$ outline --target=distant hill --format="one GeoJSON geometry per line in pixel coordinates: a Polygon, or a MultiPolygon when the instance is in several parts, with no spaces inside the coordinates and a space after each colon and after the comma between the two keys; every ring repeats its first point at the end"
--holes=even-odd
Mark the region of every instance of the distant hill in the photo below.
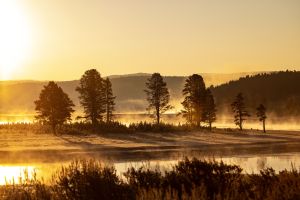
{"type": "Polygon", "coordinates": [[[300,117],[300,72],[294,71],[285,71],[283,72],[276,72],[267,74],[265,73],[249,76],[243,77],[237,80],[226,83],[216,87],[212,88],[212,91],[218,106],[219,113],[225,114],[231,112],[230,104],[238,93],[241,92],[244,94],[247,106],[253,117],[255,118],[256,114],[255,108],[261,103],[265,104],[269,112],[269,115],[274,115],[277,117],[300,117]]]}
{"type": "MultiPolygon", "coordinates": [[[[0,81],[0,114],[34,113],[34,102],[38,97],[39,93],[47,81],[32,81],[24,80],[26,81],[19,80],[21,81],[0,81]]],[[[144,89],[145,89],[145,83],[150,74],[138,73],[139,74],[120,75],[110,76],[113,86],[113,93],[117,96],[116,105],[117,112],[145,112],[146,105],[144,89]]],[[[170,91],[172,102],[178,108],[175,110],[180,110],[181,93],[186,76],[166,76],[165,79],[168,85],[170,91]]],[[[237,79],[250,73],[217,74],[208,74],[202,74],[207,86],[214,85],[218,85],[233,80],[237,79]]],[[[58,83],[74,102],[77,107],[76,109],[79,109],[79,105],[78,94],[75,89],[79,82],[75,80],[73,81],[60,81],[58,83]]],[[[256,74],[255,72],[249,74],[256,74]]]]}

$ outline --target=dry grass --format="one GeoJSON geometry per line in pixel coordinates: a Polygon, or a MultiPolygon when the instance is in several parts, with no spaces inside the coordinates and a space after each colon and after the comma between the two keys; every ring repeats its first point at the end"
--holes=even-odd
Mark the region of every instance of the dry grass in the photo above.
{"type": "Polygon", "coordinates": [[[101,163],[94,160],[88,160],[74,161],[68,167],[63,167],[53,175],[53,179],[51,184],[47,185],[35,178],[31,179],[26,178],[19,184],[5,185],[0,188],[1,199],[51,199],[55,200],[60,199],[84,199],[88,200],[99,199],[124,199],[159,200],[157,199],[176,200],[199,200],[204,199],[221,200],[237,199],[241,200],[246,199],[299,199],[300,195],[300,172],[294,169],[290,171],[284,170],[277,174],[270,168],[262,170],[259,174],[243,174],[241,167],[234,165],[227,165],[221,162],[210,162],[193,159],[186,159],[179,162],[169,171],[163,172],[158,169],[154,170],[144,167],[137,169],[131,168],[125,173],[126,180],[120,179],[117,175],[113,166],[106,166],[101,163]]]}

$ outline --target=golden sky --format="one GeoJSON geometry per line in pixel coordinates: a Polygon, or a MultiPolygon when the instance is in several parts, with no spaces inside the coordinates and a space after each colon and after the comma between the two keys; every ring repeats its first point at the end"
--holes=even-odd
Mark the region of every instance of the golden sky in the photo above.
{"type": "Polygon", "coordinates": [[[104,0],[0,0],[0,23],[1,27],[0,36],[0,79],[70,80],[80,78],[84,71],[90,68],[97,68],[103,75],[124,74],[142,72],[160,72],[165,75],[186,75],[194,73],[210,72],[227,73],[237,72],[293,69],[300,70],[300,0],[104,0]]]}

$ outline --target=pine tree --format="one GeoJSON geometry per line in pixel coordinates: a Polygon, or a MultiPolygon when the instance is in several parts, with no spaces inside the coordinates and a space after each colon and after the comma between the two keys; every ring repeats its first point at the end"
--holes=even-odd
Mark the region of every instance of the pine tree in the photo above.
{"type": "Polygon", "coordinates": [[[266,109],[264,105],[262,104],[260,104],[257,108],[257,114],[256,112],[258,119],[259,117],[259,121],[261,121],[263,125],[263,132],[266,133],[265,126],[265,122],[267,118],[266,113],[266,109]]]}
{"type": "Polygon", "coordinates": [[[149,111],[153,111],[153,115],[154,114],[156,119],[156,123],[159,124],[160,123],[161,115],[167,111],[173,108],[169,103],[170,96],[169,93],[166,82],[164,81],[162,76],[158,73],[154,73],[147,81],[146,84],[146,90],[144,90],[147,96],[148,106],[147,110],[149,111]]]}
{"type": "Polygon", "coordinates": [[[207,88],[206,92],[206,96],[204,112],[204,117],[203,117],[208,124],[211,131],[212,125],[212,123],[216,121],[216,106],[214,100],[214,98],[209,88],[208,90],[207,88]]]}
{"type": "Polygon", "coordinates": [[[85,115],[83,118],[85,118],[92,121],[92,125],[96,125],[98,122],[103,120],[103,116],[106,111],[105,97],[104,90],[104,81],[101,76],[99,72],[95,69],[91,69],[86,71],[83,75],[80,80],[79,86],[76,89],[79,93],[80,104],[83,106],[85,115]]]}
{"type": "Polygon", "coordinates": [[[206,90],[204,81],[201,75],[195,74],[191,75],[193,76],[189,76],[186,80],[183,91],[182,92],[184,96],[184,100],[182,103],[184,110],[182,111],[183,115],[190,124],[193,125],[200,127],[202,120],[203,122],[203,117],[205,102],[206,90]]]}
{"type": "Polygon", "coordinates": [[[243,130],[243,122],[247,119],[245,118],[250,116],[251,115],[247,112],[244,101],[244,98],[242,94],[243,93],[239,93],[236,97],[234,102],[231,105],[233,111],[235,115],[234,116],[234,121],[237,126],[239,126],[240,130],[243,130]]]}
{"type": "Polygon", "coordinates": [[[113,95],[112,86],[111,82],[109,78],[106,78],[104,81],[104,90],[105,96],[106,114],[106,123],[110,123],[113,119],[113,112],[115,108],[115,103],[114,101],[116,97],[114,96],[113,95]]]}
{"type": "Polygon", "coordinates": [[[72,108],[74,105],[66,93],[63,92],[62,88],[58,86],[55,82],[51,81],[42,89],[42,90],[39,96],[39,99],[34,102],[36,106],[35,109],[36,110],[38,114],[36,117],[39,120],[46,123],[50,124],[52,128],[54,133],[56,133],[56,129],[57,125],[61,125],[68,120],[71,120],[71,115],[74,111],[72,108]]]}
{"type": "Polygon", "coordinates": [[[186,120],[188,124],[193,125],[194,116],[193,105],[192,107],[192,102],[189,97],[185,97],[184,101],[181,103],[184,109],[185,110],[182,110],[180,114],[182,114],[182,115],[186,120]]]}

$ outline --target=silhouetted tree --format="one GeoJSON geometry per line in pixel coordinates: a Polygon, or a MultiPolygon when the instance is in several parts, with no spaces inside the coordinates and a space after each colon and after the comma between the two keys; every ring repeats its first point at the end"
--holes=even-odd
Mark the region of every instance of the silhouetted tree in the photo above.
{"type": "Polygon", "coordinates": [[[92,124],[92,125],[96,125],[98,122],[103,120],[103,114],[105,113],[106,109],[104,89],[104,82],[99,72],[95,69],[91,69],[86,71],[83,75],[80,80],[79,86],[76,89],[79,93],[80,104],[83,106],[85,114],[84,118],[91,120],[92,124]]]}
{"type": "Polygon", "coordinates": [[[169,93],[166,82],[164,81],[162,76],[158,73],[155,73],[147,80],[146,85],[147,90],[143,90],[145,91],[147,96],[147,100],[149,104],[147,110],[151,111],[153,109],[157,124],[161,123],[160,122],[161,114],[162,114],[168,110],[172,109],[172,107],[169,103],[170,96],[169,93]]]}
{"type": "Polygon", "coordinates": [[[240,130],[243,130],[243,122],[247,119],[245,118],[250,116],[251,115],[247,112],[244,101],[244,98],[242,94],[243,93],[239,93],[236,97],[234,102],[231,105],[233,111],[235,115],[234,116],[234,121],[237,126],[239,126],[240,130]]]}
{"type": "Polygon", "coordinates": [[[182,103],[184,110],[182,111],[183,115],[190,124],[195,124],[199,127],[200,127],[200,123],[204,120],[203,117],[205,103],[206,93],[205,84],[203,79],[201,75],[196,74],[192,74],[194,75],[188,77],[186,80],[183,91],[182,92],[184,96],[184,100],[182,103]]]}
{"type": "Polygon", "coordinates": [[[208,90],[207,88],[206,93],[206,98],[205,102],[204,115],[203,117],[208,124],[211,131],[212,125],[212,123],[216,121],[216,106],[214,100],[214,98],[209,88],[208,90]]]}
{"type": "Polygon", "coordinates": [[[183,116],[190,125],[193,125],[194,116],[194,112],[192,102],[190,99],[190,97],[185,97],[184,101],[181,103],[184,109],[180,111],[182,112],[178,113],[183,115],[183,116]]]}
{"type": "Polygon", "coordinates": [[[106,123],[110,123],[111,122],[113,118],[113,114],[115,103],[114,101],[116,97],[114,96],[113,95],[112,86],[111,82],[109,78],[106,78],[104,81],[104,92],[105,96],[106,114],[106,123]]]}
{"type": "Polygon", "coordinates": [[[258,119],[259,117],[259,122],[260,120],[263,124],[263,132],[266,133],[265,126],[265,121],[267,118],[266,113],[266,109],[264,105],[262,104],[260,104],[257,108],[257,114],[256,112],[258,119]]]}
{"type": "Polygon", "coordinates": [[[63,92],[62,88],[58,86],[55,82],[51,81],[42,89],[42,90],[39,96],[39,99],[34,102],[36,106],[35,109],[36,110],[38,114],[36,117],[39,120],[43,122],[49,123],[52,127],[54,133],[56,133],[56,127],[57,125],[61,125],[66,121],[71,119],[71,113],[75,111],[72,108],[74,105],[66,93],[63,92]]]}

